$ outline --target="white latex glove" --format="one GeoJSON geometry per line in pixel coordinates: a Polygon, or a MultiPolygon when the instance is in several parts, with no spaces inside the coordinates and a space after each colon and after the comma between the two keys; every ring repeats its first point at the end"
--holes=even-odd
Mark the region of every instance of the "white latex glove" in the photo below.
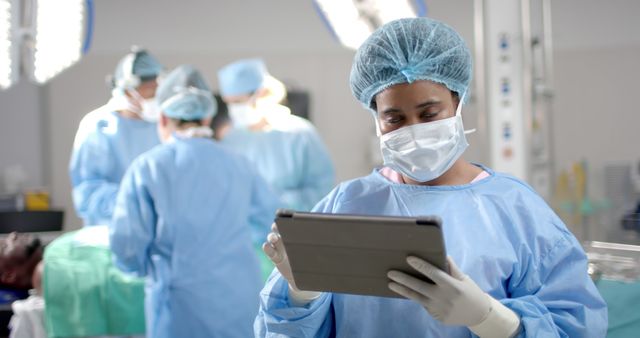
{"type": "Polygon", "coordinates": [[[473,332],[482,337],[511,337],[517,332],[520,322],[516,314],[480,289],[475,282],[459,270],[457,266],[450,257],[447,258],[450,271],[450,275],[427,262],[419,258],[410,256],[406,259],[409,265],[432,280],[436,284],[430,284],[402,272],[393,270],[388,273],[388,277],[394,282],[389,282],[389,289],[403,296],[419,303],[436,319],[447,325],[461,325],[469,327],[473,332]]]}
{"type": "Polygon", "coordinates": [[[293,277],[292,272],[285,249],[275,223],[272,226],[272,232],[268,234],[267,241],[263,244],[262,248],[265,253],[274,264],[284,278],[288,281],[289,287],[289,293],[291,304],[295,306],[304,306],[321,295],[321,292],[299,290],[296,286],[293,277]]]}

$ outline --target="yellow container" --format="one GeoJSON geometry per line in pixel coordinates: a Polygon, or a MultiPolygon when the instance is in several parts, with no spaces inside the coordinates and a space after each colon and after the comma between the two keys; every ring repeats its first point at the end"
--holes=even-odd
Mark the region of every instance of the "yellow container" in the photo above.
{"type": "Polygon", "coordinates": [[[49,210],[50,206],[49,197],[49,193],[45,191],[31,191],[29,192],[25,192],[24,197],[25,205],[25,209],[31,211],[40,211],[49,210]]]}

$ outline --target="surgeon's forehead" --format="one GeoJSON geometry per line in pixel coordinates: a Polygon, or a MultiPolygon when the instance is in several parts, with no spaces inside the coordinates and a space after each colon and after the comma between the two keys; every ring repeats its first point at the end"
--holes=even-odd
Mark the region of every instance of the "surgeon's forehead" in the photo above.
{"type": "Polygon", "coordinates": [[[243,94],[239,95],[227,95],[223,97],[223,99],[226,103],[230,104],[237,103],[244,103],[250,100],[252,96],[250,95],[252,94],[243,94]]]}
{"type": "Polygon", "coordinates": [[[158,87],[158,83],[156,79],[152,79],[152,80],[145,81],[140,83],[140,84],[138,87],[138,89],[149,89],[158,87]]]}
{"type": "Polygon", "coordinates": [[[0,238],[0,257],[5,257],[10,254],[11,254],[11,251],[15,250],[16,246],[20,247],[20,243],[16,240],[21,238],[20,234],[16,233],[12,233],[4,237],[0,238]]]}
{"type": "Polygon", "coordinates": [[[0,271],[6,267],[6,261],[8,260],[7,253],[7,249],[6,238],[2,238],[4,239],[0,239],[0,271]]]}
{"type": "Polygon", "coordinates": [[[9,253],[8,247],[9,247],[7,238],[3,238],[1,239],[0,240],[0,268],[4,261],[6,260],[9,253]]]}
{"type": "Polygon", "coordinates": [[[449,97],[452,93],[445,85],[427,80],[420,80],[410,83],[402,83],[391,86],[381,91],[374,96],[374,101],[378,107],[382,104],[402,103],[408,98],[425,101],[436,100],[449,97]]]}

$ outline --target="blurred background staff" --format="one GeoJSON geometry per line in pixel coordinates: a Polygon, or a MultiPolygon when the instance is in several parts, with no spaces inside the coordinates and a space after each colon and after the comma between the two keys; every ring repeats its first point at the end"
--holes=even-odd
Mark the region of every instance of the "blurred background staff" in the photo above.
{"type": "Polygon", "coordinates": [[[258,295],[261,283],[259,266],[252,242],[251,224],[254,231],[266,236],[277,205],[277,198],[245,158],[222,147],[211,138],[212,132],[208,126],[216,110],[213,94],[201,74],[193,67],[184,65],[175,69],[159,85],[157,97],[161,112],[158,129],[163,144],[138,157],[129,168],[123,180],[111,225],[111,247],[116,259],[116,264],[125,271],[147,278],[146,301],[147,337],[248,337],[253,335],[252,324],[258,309],[258,295]]]}
{"type": "Polygon", "coordinates": [[[333,186],[335,182],[334,168],[327,150],[316,130],[309,121],[291,114],[291,111],[280,103],[287,93],[281,83],[270,76],[262,59],[242,59],[227,65],[218,71],[218,78],[222,98],[227,105],[232,127],[222,138],[222,144],[244,155],[251,162],[279,196],[281,201],[281,207],[299,210],[310,210],[333,186]]]}
{"type": "Polygon", "coordinates": [[[162,70],[160,63],[148,52],[134,47],[131,52],[122,58],[115,69],[112,81],[112,96],[107,104],[87,114],[81,121],[75,138],[69,169],[73,191],[73,201],[77,214],[82,217],[85,226],[107,224],[111,217],[119,184],[126,169],[136,157],[159,143],[155,122],[159,113],[154,97],[156,92],[158,76],[162,70]]]}

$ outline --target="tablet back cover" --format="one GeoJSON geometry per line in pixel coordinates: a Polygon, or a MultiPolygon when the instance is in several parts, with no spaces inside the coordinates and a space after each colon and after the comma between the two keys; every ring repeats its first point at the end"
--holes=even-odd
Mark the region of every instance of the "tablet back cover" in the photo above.
{"type": "Polygon", "coordinates": [[[439,222],[431,218],[409,218],[295,213],[287,217],[278,217],[276,222],[289,258],[296,284],[301,290],[319,291],[401,298],[404,298],[388,289],[389,280],[386,275],[389,270],[400,270],[424,280],[429,279],[418,273],[406,263],[406,257],[412,255],[423,258],[446,272],[446,253],[439,222]]]}

